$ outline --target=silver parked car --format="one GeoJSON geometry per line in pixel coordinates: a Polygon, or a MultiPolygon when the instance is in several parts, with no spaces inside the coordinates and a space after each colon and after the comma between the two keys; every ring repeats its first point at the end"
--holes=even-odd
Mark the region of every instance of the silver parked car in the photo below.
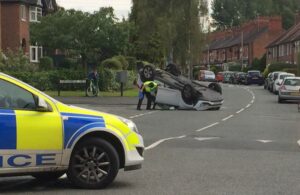
{"type": "Polygon", "coordinates": [[[300,77],[289,77],[285,78],[282,84],[279,89],[278,99],[278,103],[283,103],[283,101],[290,100],[296,100],[300,101],[300,77]]]}

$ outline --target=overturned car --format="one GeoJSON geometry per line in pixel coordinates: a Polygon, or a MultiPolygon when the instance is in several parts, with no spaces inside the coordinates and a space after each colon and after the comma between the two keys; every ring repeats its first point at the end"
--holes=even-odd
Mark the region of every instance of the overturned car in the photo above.
{"type": "Polygon", "coordinates": [[[156,98],[156,104],[163,109],[167,109],[173,107],[177,109],[194,109],[199,111],[206,110],[219,110],[223,103],[222,90],[221,86],[217,83],[211,83],[201,82],[189,79],[181,75],[175,65],[169,64],[165,70],[157,69],[150,65],[147,65],[140,69],[139,73],[141,78],[143,82],[148,81],[152,81],[154,80],[159,83],[158,92],[156,98]]]}

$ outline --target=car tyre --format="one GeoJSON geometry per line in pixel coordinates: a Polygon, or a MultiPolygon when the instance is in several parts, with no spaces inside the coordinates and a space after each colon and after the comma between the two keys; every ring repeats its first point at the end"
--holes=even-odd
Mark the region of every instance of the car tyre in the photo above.
{"type": "Polygon", "coordinates": [[[145,66],[144,66],[140,74],[141,74],[140,77],[141,75],[141,80],[144,82],[149,81],[153,81],[155,76],[155,71],[154,67],[150,66],[152,65],[147,65],[145,66]]]}
{"type": "Polygon", "coordinates": [[[278,103],[280,104],[284,102],[285,101],[278,96],[278,103]]]}
{"type": "Polygon", "coordinates": [[[108,142],[102,139],[98,138],[91,138],[84,140],[76,145],[76,146],[72,153],[70,161],[69,169],[67,173],[68,177],[73,184],[78,187],[88,189],[102,189],[106,187],[113,182],[118,173],[119,169],[119,157],[117,152],[113,146],[108,142]]]}
{"type": "Polygon", "coordinates": [[[65,171],[58,171],[56,172],[45,172],[37,173],[33,173],[31,176],[38,180],[45,181],[53,181],[58,179],[65,174],[65,171]]]}
{"type": "Polygon", "coordinates": [[[220,84],[216,83],[210,83],[208,87],[209,88],[221,94],[222,94],[222,88],[220,84]]]}
{"type": "Polygon", "coordinates": [[[194,96],[195,93],[193,88],[190,84],[186,84],[186,86],[185,84],[181,92],[183,101],[187,104],[190,105],[192,105],[195,101],[194,102],[195,98],[195,94],[194,96]]]}

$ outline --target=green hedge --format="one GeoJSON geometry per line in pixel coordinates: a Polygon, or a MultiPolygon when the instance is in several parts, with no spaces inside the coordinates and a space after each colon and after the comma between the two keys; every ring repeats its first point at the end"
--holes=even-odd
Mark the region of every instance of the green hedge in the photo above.
{"type": "Polygon", "coordinates": [[[276,63],[268,65],[264,71],[264,73],[263,73],[266,78],[268,74],[272,72],[279,71],[284,71],[285,69],[289,70],[293,69],[297,69],[297,65],[293,64],[283,63],[278,62],[280,63],[276,63]]]}
{"type": "MultiPolygon", "coordinates": [[[[44,91],[48,90],[49,91],[54,91],[58,89],[58,84],[59,80],[83,80],[87,78],[87,74],[83,71],[79,71],[64,69],[47,71],[33,72],[26,72],[28,71],[20,72],[4,72],[10,75],[31,85],[40,90],[44,91]]],[[[116,80],[116,75],[118,71],[109,69],[101,69],[100,67],[99,74],[100,77],[99,82],[99,87],[101,91],[105,91],[120,90],[120,84],[116,80]]],[[[125,86],[125,90],[133,87],[133,81],[136,76],[134,71],[128,71],[128,81],[125,86]]],[[[83,85],[63,85],[61,90],[83,90],[83,85]]]]}

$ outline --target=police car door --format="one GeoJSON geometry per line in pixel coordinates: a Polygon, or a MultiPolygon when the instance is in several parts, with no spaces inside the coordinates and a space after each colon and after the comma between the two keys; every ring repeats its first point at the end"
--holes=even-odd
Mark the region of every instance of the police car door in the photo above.
{"type": "Polygon", "coordinates": [[[53,111],[45,112],[39,112],[36,108],[37,97],[28,91],[14,84],[0,78],[0,174],[1,172],[1,168],[19,168],[20,171],[24,168],[40,167],[45,168],[59,165],[61,160],[62,146],[62,122],[59,114],[54,107],[49,104],[49,108],[53,111]]]}

